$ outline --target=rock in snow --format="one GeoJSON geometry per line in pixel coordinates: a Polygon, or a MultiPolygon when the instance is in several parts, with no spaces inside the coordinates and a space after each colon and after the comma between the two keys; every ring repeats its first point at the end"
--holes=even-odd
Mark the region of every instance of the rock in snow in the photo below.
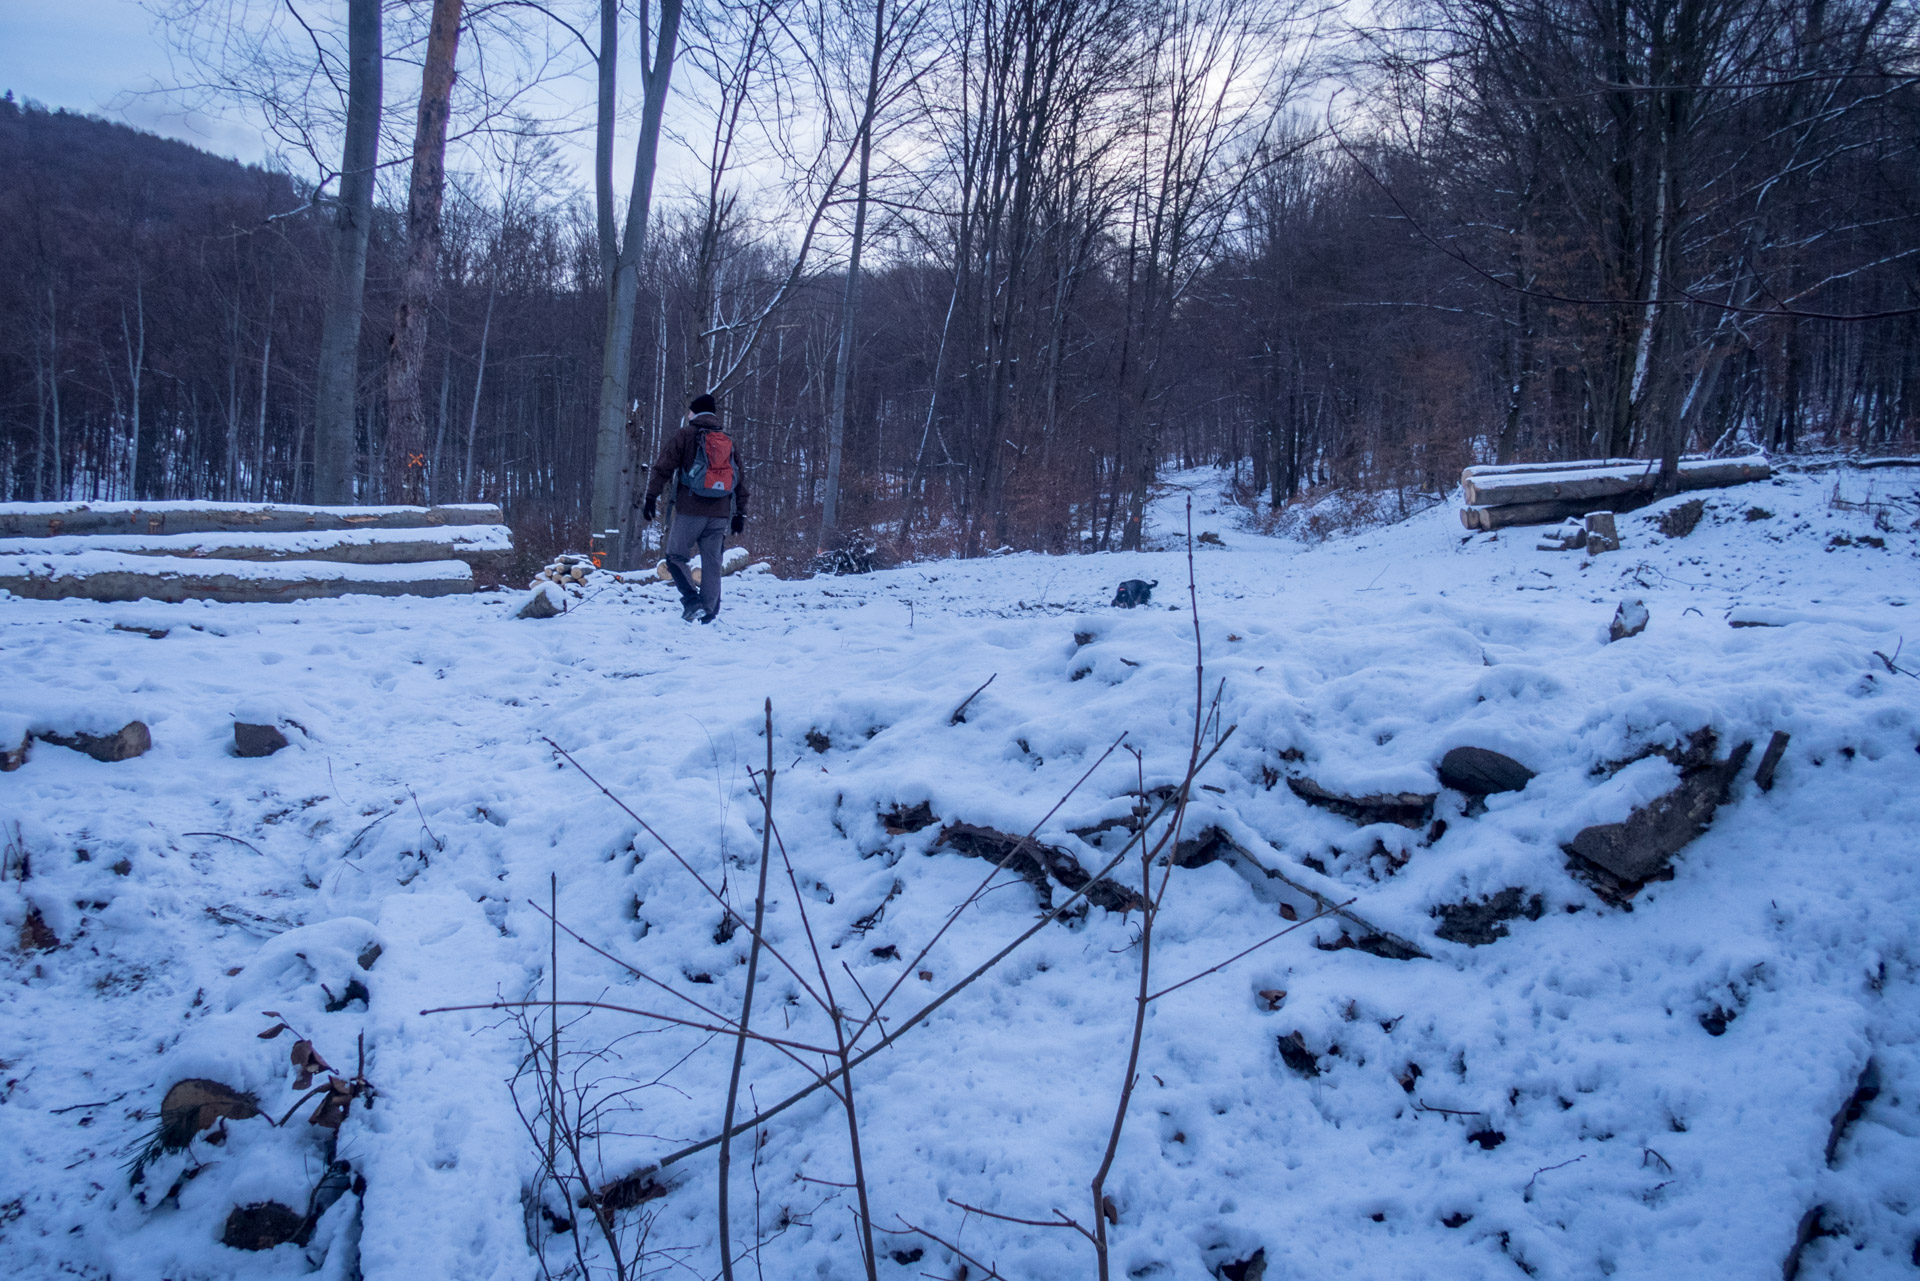
{"type": "Polygon", "coordinates": [[[289,745],[288,739],[278,726],[237,721],[232,725],[236,756],[252,758],[269,756],[289,745]]]}
{"type": "Polygon", "coordinates": [[[1615,642],[1639,635],[1648,625],[1650,614],[1641,598],[1630,598],[1621,601],[1609,628],[1609,641],[1615,642]]]}
{"type": "Polygon", "coordinates": [[[1536,775],[1534,771],[1508,756],[1483,748],[1464,746],[1449,749],[1436,770],[1443,786],[1472,795],[1485,795],[1523,790],[1536,775]]]}

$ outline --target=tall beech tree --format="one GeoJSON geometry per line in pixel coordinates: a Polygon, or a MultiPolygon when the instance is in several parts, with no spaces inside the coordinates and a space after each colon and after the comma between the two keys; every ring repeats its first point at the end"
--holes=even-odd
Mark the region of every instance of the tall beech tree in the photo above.
{"type": "Polygon", "coordinates": [[[614,232],[613,137],[620,0],[602,0],[595,172],[598,235],[606,292],[606,316],[589,515],[589,535],[613,567],[627,567],[627,546],[633,525],[635,451],[627,433],[636,309],[665,104],[673,66],[682,11],[681,0],[659,0],[657,28],[649,29],[650,4],[642,0],[638,17],[643,106],[624,227],[616,241],[614,232]]]}
{"type": "Polygon", "coordinates": [[[348,83],[344,149],[332,222],[329,277],[318,362],[314,411],[314,501],[327,504],[354,502],[357,453],[358,358],[379,139],[383,65],[380,0],[348,0],[348,83]]]}
{"type": "Polygon", "coordinates": [[[427,480],[431,469],[422,387],[430,315],[437,290],[442,236],[442,209],[446,180],[445,154],[462,14],[462,0],[434,0],[416,121],[408,201],[403,272],[387,353],[386,377],[388,493],[418,502],[428,499],[427,480]]]}

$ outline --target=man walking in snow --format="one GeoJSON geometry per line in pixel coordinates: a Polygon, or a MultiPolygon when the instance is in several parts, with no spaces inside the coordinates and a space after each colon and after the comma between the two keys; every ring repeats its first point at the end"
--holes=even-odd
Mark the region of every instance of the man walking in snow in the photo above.
{"type": "Polygon", "coordinates": [[[694,397],[682,425],[666,442],[651,469],[642,515],[650,523],[655,517],[659,497],[670,482],[675,486],[671,518],[666,540],[666,565],[681,595],[684,621],[713,622],[720,606],[723,544],[726,533],[740,534],[743,528],[748,492],[731,438],[722,429],[715,401],[709,393],[694,397]],[[697,588],[688,572],[689,556],[696,545],[701,557],[700,581],[697,588]]]}

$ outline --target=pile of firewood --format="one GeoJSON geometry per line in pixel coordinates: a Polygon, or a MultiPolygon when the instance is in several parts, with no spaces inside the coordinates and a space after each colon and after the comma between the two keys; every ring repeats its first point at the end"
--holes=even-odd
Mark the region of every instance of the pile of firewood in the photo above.
{"type": "Polygon", "coordinates": [[[584,593],[586,585],[596,568],[591,556],[583,553],[562,553],[537,573],[529,584],[530,588],[538,588],[544,583],[551,582],[577,596],[584,593]]]}

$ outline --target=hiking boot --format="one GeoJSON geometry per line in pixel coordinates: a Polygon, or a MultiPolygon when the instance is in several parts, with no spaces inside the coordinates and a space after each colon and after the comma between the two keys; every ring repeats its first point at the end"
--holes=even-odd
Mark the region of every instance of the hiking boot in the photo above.
{"type": "MultiPolygon", "coordinates": [[[[683,622],[690,622],[703,611],[701,603],[697,598],[690,601],[683,601],[683,622]]],[[[702,621],[711,621],[708,619],[702,621]]]]}
{"type": "Polygon", "coordinates": [[[708,613],[704,612],[700,615],[699,622],[704,625],[713,623],[717,617],[717,613],[708,613]]]}

